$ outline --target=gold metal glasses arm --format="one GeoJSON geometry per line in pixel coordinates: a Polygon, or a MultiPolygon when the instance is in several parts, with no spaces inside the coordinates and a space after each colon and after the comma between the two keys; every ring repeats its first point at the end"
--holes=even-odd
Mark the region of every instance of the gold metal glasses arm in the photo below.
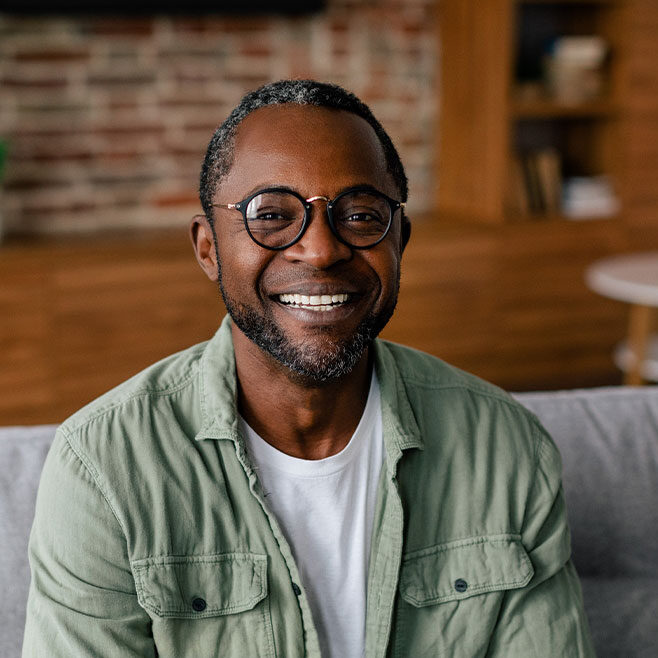
{"type": "MultiPolygon", "coordinates": [[[[222,203],[213,203],[211,207],[216,207],[228,209],[236,209],[238,204],[236,203],[220,204],[222,203]]],[[[306,203],[311,203],[318,200],[322,200],[328,202],[331,200],[328,197],[319,195],[305,199],[306,203]]],[[[399,206],[402,210],[407,206],[406,202],[400,202],[399,206]]]]}

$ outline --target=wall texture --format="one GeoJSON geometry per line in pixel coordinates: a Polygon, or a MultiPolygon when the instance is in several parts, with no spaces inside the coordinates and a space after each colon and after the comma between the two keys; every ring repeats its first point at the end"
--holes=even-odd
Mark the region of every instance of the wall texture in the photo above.
{"type": "Polygon", "coordinates": [[[1,207],[7,232],[18,233],[51,233],[180,224],[200,208],[196,196],[199,166],[211,134],[244,92],[269,81],[287,77],[312,77],[340,83],[364,98],[385,126],[401,152],[411,183],[410,211],[428,210],[434,189],[434,133],[438,108],[436,21],[434,0],[328,0],[325,12],[301,17],[263,16],[255,17],[31,18],[0,15],[0,138],[8,139],[10,151],[1,207]]]}

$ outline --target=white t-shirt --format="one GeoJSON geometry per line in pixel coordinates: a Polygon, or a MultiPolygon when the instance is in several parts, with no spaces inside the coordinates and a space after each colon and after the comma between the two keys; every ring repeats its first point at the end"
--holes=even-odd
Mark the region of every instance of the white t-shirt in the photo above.
{"type": "Polygon", "coordinates": [[[359,658],[364,655],[367,576],[377,488],[383,460],[383,444],[380,393],[374,370],[367,402],[359,423],[347,446],[338,454],[319,460],[306,460],[293,457],[279,451],[261,438],[240,418],[241,428],[269,505],[291,547],[313,615],[319,638],[323,658],[359,658]]]}

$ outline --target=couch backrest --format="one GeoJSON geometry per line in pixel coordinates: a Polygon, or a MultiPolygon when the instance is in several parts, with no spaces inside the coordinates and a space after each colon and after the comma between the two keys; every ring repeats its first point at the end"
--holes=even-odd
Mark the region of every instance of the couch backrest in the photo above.
{"type": "MultiPolygon", "coordinates": [[[[575,563],[587,589],[586,603],[599,656],[658,655],[656,633],[650,630],[655,627],[656,583],[647,582],[647,574],[658,574],[658,386],[641,389],[623,388],[516,394],[517,399],[537,415],[558,444],[563,458],[564,486],[569,512],[575,563]],[[622,605],[621,599],[641,595],[637,600],[622,605]],[[649,648],[649,653],[633,650],[639,644],[649,648]],[[638,621],[643,613],[646,618],[642,625],[638,621]],[[604,615],[598,608],[610,610],[604,615]]],[[[27,546],[39,476],[55,430],[54,426],[0,429],[0,547],[3,558],[0,563],[0,655],[4,658],[19,658],[29,579],[27,546]]]]}
{"type": "Polygon", "coordinates": [[[4,658],[17,658],[20,654],[29,581],[30,577],[27,553],[28,538],[33,518],[36,494],[39,478],[46,455],[54,436],[55,426],[0,428],[0,556],[0,593],[0,655],[4,658]]]}
{"type": "Polygon", "coordinates": [[[572,534],[574,561],[581,576],[644,576],[658,573],[658,387],[639,388],[606,388],[547,393],[525,393],[516,395],[518,400],[537,415],[556,441],[562,455],[564,488],[572,534]]]}

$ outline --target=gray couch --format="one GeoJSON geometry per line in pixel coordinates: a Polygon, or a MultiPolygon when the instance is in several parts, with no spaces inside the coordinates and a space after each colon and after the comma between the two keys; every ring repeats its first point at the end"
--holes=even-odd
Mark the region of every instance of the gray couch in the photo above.
{"type": "MultiPolygon", "coordinates": [[[[597,389],[552,393],[526,393],[515,396],[526,406],[536,413],[551,433],[561,450],[564,466],[564,484],[572,530],[574,559],[581,577],[586,607],[599,658],[658,657],[658,391],[657,387],[640,389],[622,388],[597,389]]],[[[29,577],[26,550],[39,474],[54,431],[52,426],[0,429],[0,549],[0,657],[13,658],[19,655],[29,577]]]]}

